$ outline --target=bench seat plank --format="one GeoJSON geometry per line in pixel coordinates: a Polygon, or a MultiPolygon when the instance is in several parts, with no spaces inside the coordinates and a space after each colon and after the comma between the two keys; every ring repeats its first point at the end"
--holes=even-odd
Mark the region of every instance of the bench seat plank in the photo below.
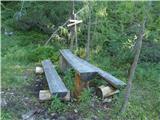
{"type": "MultiPolygon", "coordinates": [[[[124,82],[118,79],[109,73],[105,71],[104,71],[97,67],[78,57],[73,54],[69,49],[62,49],[64,50],[60,50],[61,55],[62,55],[69,65],[73,67],[81,76],[87,76],[89,74],[91,76],[97,74],[103,78],[109,83],[116,88],[119,88],[126,85],[124,82]],[[91,74],[92,73],[94,74],[91,74]]],[[[91,79],[86,79],[89,80],[91,79]]]]}
{"type": "Polygon", "coordinates": [[[50,91],[52,95],[56,95],[57,94],[59,96],[64,97],[67,93],[68,91],[66,87],[58,74],[55,69],[51,61],[49,60],[46,60],[42,61],[42,64],[45,74],[48,84],[50,91]]]}
{"type": "Polygon", "coordinates": [[[96,72],[95,69],[90,66],[89,67],[89,63],[88,65],[87,62],[81,59],[73,54],[72,53],[70,50],[66,49],[62,50],[60,52],[65,59],[69,64],[71,66],[79,73],[81,74],[82,73],[92,73],[96,72]]]}

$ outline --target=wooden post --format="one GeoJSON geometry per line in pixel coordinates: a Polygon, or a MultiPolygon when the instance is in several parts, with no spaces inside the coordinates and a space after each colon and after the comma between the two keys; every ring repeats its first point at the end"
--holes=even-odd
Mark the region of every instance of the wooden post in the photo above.
{"type": "Polygon", "coordinates": [[[75,95],[76,97],[80,95],[81,87],[80,75],[76,73],[75,76],[75,95]]]}
{"type": "Polygon", "coordinates": [[[67,61],[62,57],[64,56],[60,56],[60,68],[62,72],[66,72],[67,68],[68,70],[69,64],[68,66],[67,61]]]}
{"type": "Polygon", "coordinates": [[[81,91],[85,88],[89,87],[89,83],[87,80],[86,82],[80,79],[82,78],[80,76],[77,72],[75,75],[75,95],[76,97],[80,96],[81,91]]]}

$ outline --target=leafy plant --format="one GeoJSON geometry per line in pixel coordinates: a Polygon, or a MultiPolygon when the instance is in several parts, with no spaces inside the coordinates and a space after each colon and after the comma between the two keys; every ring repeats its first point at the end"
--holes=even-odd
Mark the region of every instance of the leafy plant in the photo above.
{"type": "Polygon", "coordinates": [[[74,73],[73,69],[68,69],[65,74],[64,78],[64,82],[67,87],[68,87],[71,92],[74,91],[74,79],[75,71],[74,73]]]}
{"type": "Polygon", "coordinates": [[[67,106],[67,105],[62,102],[57,96],[53,96],[52,99],[51,105],[49,109],[50,112],[58,112],[58,113],[66,110],[67,106]]]}

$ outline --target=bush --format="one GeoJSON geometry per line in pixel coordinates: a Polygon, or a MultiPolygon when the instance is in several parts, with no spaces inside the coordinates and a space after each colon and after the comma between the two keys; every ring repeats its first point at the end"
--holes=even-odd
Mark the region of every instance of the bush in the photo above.
{"type": "Polygon", "coordinates": [[[54,62],[58,61],[59,57],[59,53],[58,49],[54,48],[55,47],[45,46],[40,46],[36,48],[36,50],[35,48],[31,54],[30,52],[30,56],[29,54],[28,59],[30,59],[30,61],[37,62],[41,61],[45,59],[50,59],[54,61],[54,62]]]}
{"type": "Polygon", "coordinates": [[[57,96],[54,96],[52,99],[51,105],[49,109],[50,112],[59,112],[57,113],[65,111],[67,106],[66,107],[66,103],[65,105],[57,96]]]}

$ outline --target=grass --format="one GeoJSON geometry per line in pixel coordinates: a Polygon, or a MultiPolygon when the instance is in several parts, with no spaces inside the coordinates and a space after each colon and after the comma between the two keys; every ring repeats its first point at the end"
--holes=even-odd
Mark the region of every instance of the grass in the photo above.
{"type": "MultiPolygon", "coordinates": [[[[149,119],[150,120],[157,120],[160,113],[160,73],[160,64],[151,63],[147,62],[142,62],[138,64],[136,72],[135,77],[133,81],[132,91],[129,104],[126,113],[122,115],[119,114],[119,110],[122,104],[124,96],[124,90],[121,91],[119,95],[115,96],[112,101],[112,109],[106,111],[98,107],[94,109],[91,106],[91,99],[93,98],[89,90],[85,90],[80,97],[80,101],[77,105],[77,103],[68,104],[70,103],[62,103],[56,98],[52,101],[50,110],[58,112],[67,111],[73,111],[73,109],[77,109],[83,117],[87,119],[91,119],[95,115],[102,119],[109,117],[114,120],[133,120],[137,119],[145,120],[149,119]]],[[[37,63],[40,63],[41,60],[51,58],[58,67],[59,54],[58,49],[61,48],[60,45],[42,47],[44,46],[39,45],[45,41],[47,36],[40,33],[33,31],[30,32],[15,32],[13,36],[8,36],[2,35],[2,90],[9,89],[15,89],[20,90],[27,85],[31,85],[34,79],[33,71],[37,63]],[[29,74],[26,80],[26,70],[29,74]]],[[[119,64],[115,64],[115,59],[106,55],[102,54],[99,52],[92,52],[91,57],[91,63],[111,73],[126,82],[127,80],[127,72],[129,65],[126,63],[118,65],[119,64]]],[[[74,85],[73,81],[74,77],[74,72],[70,69],[64,76],[64,83],[68,86],[70,90],[74,91],[74,85]]],[[[14,114],[14,112],[7,109],[2,109],[2,120],[8,120],[12,118],[18,119],[14,114]]],[[[98,80],[94,80],[96,84],[103,84],[103,82],[98,82],[98,80]]],[[[78,54],[82,57],[83,52],[78,54]]]]}

